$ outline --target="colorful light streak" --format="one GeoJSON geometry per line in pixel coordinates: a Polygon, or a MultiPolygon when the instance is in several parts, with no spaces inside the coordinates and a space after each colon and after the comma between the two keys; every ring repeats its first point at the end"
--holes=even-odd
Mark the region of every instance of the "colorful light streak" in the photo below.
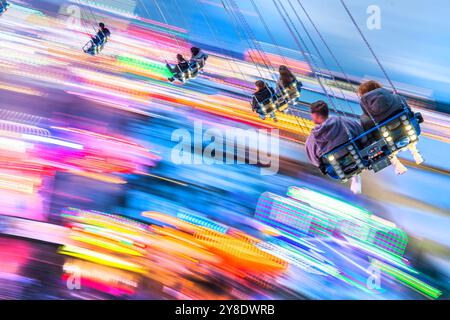
{"type": "Polygon", "coordinates": [[[80,224],[72,227],[72,230],[77,231],[107,239],[115,242],[116,243],[129,248],[140,249],[145,249],[146,245],[142,243],[132,239],[134,237],[139,238],[134,235],[129,233],[119,232],[113,230],[95,226],[93,225],[80,224]]]}
{"type": "Polygon", "coordinates": [[[65,147],[79,150],[83,150],[83,145],[53,138],[31,135],[27,134],[23,134],[22,137],[26,140],[37,142],[41,142],[65,147]]]}
{"type": "Polygon", "coordinates": [[[186,213],[179,213],[178,215],[177,213],[177,218],[190,223],[216,231],[220,233],[226,233],[229,229],[230,228],[224,225],[207,218],[186,213]]]}
{"type": "Polygon", "coordinates": [[[262,242],[256,245],[261,249],[280,258],[281,259],[285,260],[291,264],[295,265],[308,272],[315,272],[319,271],[324,273],[328,275],[335,276],[339,275],[339,270],[335,267],[316,258],[310,255],[306,254],[299,250],[294,250],[291,246],[291,248],[282,247],[269,242],[262,242]]]}
{"type": "Polygon", "coordinates": [[[24,142],[24,141],[2,137],[0,137],[0,149],[8,152],[9,153],[15,152],[24,154],[30,149],[33,147],[33,144],[24,142]]]}
{"type": "Polygon", "coordinates": [[[312,190],[307,188],[290,187],[288,191],[288,196],[303,202],[307,203],[313,207],[318,209],[327,214],[335,216],[339,220],[345,221],[347,225],[342,226],[338,229],[345,234],[352,236],[360,240],[365,241],[393,253],[401,256],[405,251],[407,244],[407,237],[405,232],[397,228],[395,224],[391,222],[376,216],[361,208],[344,202],[335,198],[312,190]]]}
{"type": "Polygon", "coordinates": [[[113,243],[110,241],[100,239],[96,237],[88,236],[86,233],[85,235],[79,234],[81,235],[72,234],[71,237],[72,240],[76,241],[90,245],[116,253],[129,255],[136,256],[144,256],[141,252],[123,246],[119,244],[113,243]]]}
{"type": "Polygon", "coordinates": [[[61,247],[58,251],[61,254],[66,255],[104,265],[134,272],[139,273],[146,273],[142,266],[107,254],[101,253],[81,247],[69,245],[66,245],[61,247]]]}
{"type": "Polygon", "coordinates": [[[172,74],[163,63],[140,57],[136,56],[118,56],[117,60],[119,64],[123,64],[124,66],[132,69],[133,70],[138,72],[143,75],[155,75],[162,79],[166,79],[172,76],[172,74]]]}
{"type": "MultiPolygon", "coordinates": [[[[291,133],[308,133],[313,126],[309,120],[304,124],[298,124],[293,116],[281,114],[278,124],[260,121],[249,109],[248,102],[245,98],[218,94],[212,95],[200,94],[189,89],[163,84],[153,80],[162,80],[165,75],[164,62],[149,59],[153,56],[161,59],[164,51],[173,56],[178,49],[170,35],[162,33],[170,26],[161,25],[151,26],[156,22],[143,19],[139,23],[146,28],[150,27],[163,32],[159,34],[149,35],[143,28],[128,38],[122,34],[116,33],[114,41],[103,56],[94,61],[82,55],[76,45],[79,41],[81,33],[62,30],[61,24],[39,12],[39,16],[33,17],[35,25],[52,34],[46,35],[42,32],[42,39],[27,40],[21,36],[12,34],[2,38],[9,42],[19,43],[18,47],[24,54],[18,61],[15,56],[8,57],[1,56],[2,60],[11,61],[1,65],[11,69],[6,71],[12,75],[19,75],[29,81],[35,79],[44,80],[46,85],[63,86],[71,86],[69,80],[77,76],[82,78],[86,70],[94,69],[99,71],[88,75],[88,80],[81,85],[75,86],[71,93],[80,95],[87,99],[104,99],[104,106],[108,106],[108,102],[114,102],[125,110],[135,112],[142,106],[145,110],[153,108],[156,104],[177,107],[198,109],[261,127],[277,127],[291,133]],[[150,77],[150,81],[142,86],[135,86],[136,79],[119,80],[124,77],[130,77],[130,73],[150,77]],[[120,100],[138,102],[136,108],[127,108],[126,104],[121,104],[120,100]],[[152,46],[164,47],[164,50],[155,50],[152,46]],[[46,74],[38,73],[44,65],[46,74]],[[104,74],[111,77],[105,77],[107,83],[102,82],[104,74]],[[90,95],[79,91],[93,91],[90,95]],[[13,65],[16,61],[19,65],[13,65]]],[[[216,235],[208,238],[208,246],[213,246],[217,256],[223,256],[224,251],[231,256],[235,255],[244,262],[248,255],[252,258],[254,253],[249,248],[250,254],[246,249],[248,245],[254,245],[262,250],[262,243],[256,238],[237,232],[223,225],[194,216],[161,218],[162,214],[158,217],[181,230],[174,233],[170,228],[152,228],[158,235],[151,238],[156,242],[163,238],[166,242],[165,253],[169,255],[175,244],[180,251],[179,255],[195,263],[204,258],[200,253],[190,256],[201,246],[192,235],[210,229],[219,233],[229,232],[225,240],[216,235]]],[[[230,58],[219,59],[214,55],[210,61],[205,79],[214,79],[218,76],[228,75],[234,79],[214,80],[222,85],[230,85],[230,82],[241,82],[250,87],[253,77],[259,77],[253,65],[241,61],[233,62],[244,70],[244,78],[229,68],[225,62],[230,62],[230,58]],[[245,75],[250,75],[250,79],[245,79],[245,75]]],[[[94,161],[79,162],[68,160],[55,166],[73,173],[95,179],[117,183],[127,183],[124,179],[110,175],[90,171],[100,170],[121,172],[125,169],[94,161]],[[70,167],[67,163],[76,165],[70,167]],[[72,168],[78,166],[83,168],[72,168]]],[[[102,236],[108,236],[126,246],[131,245],[131,240],[120,239],[119,232],[126,231],[137,237],[145,231],[128,229],[121,224],[128,224],[120,219],[113,222],[95,216],[78,221],[93,222],[114,230],[107,230],[102,236]]],[[[347,241],[356,247],[378,255],[390,263],[405,267],[404,259],[369,244],[348,237],[347,241]]],[[[334,275],[333,268],[316,256],[312,259],[307,252],[298,253],[293,249],[289,249],[295,257],[279,256],[281,260],[292,263],[297,259],[316,263],[317,269],[330,267],[329,274],[334,275]],[[297,258],[295,254],[304,256],[297,258]]],[[[348,207],[340,206],[335,215],[357,218],[370,224],[396,227],[387,221],[372,215],[366,221],[364,212],[354,214],[347,212],[348,207]]],[[[283,239],[287,238],[313,250],[321,251],[303,239],[297,239],[274,227],[261,227],[259,231],[283,239]]],[[[328,235],[329,227],[327,219],[319,219],[314,231],[320,236],[328,235]]],[[[16,87],[10,86],[4,88],[17,93],[28,94],[39,93],[25,87],[16,87]]],[[[363,234],[352,223],[345,226],[345,231],[359,237],[363,234]]],[[[89,144],[90,152],[98,152],[94,144],[103,145],[103,137],[95,136],[98,141],[89,144]]],[[[31,33],[31,27],[23,28],[26,24],[16,23],[13,27],[31,33]]],[[[18,147],[17,151],[24,152],[43,141],[35,141],[26,148],[18,147]]],[[[126,147],[125,143],[116,147],[107,148],[112,154],[126,147]]],[[[70,140],[85,145],[86,136],[70,140]]],[[[354,277],[344,274],[338,275],[347,281],[354,281],[354,277]]],[[[272,56],[274,63],[280,63],[279,57],[272,56]]],[[[148,153],[148,150],[137,150],[136,154],[148,153]]],[[[109,11],[119,12],[103,7],[102,11],[109,11]]],[[[184,49],[188,49],[188,43],[182,43],[184,49]]],[[[14,50],[14,44],[4,46],[14,50]]],[[[315,207],[320,211],[329,209],[315,207]]],[[[101,229],[92,227],[89,231],[101,229]]],[[[174,31],[185,33],[182,29],[174,31]]],[[[178,34],[180,38],[187,34],[178,34]]],[[[46,165],[51,162],[39,162],[46,165]]],[[[127,154],[134,153],[127,149],[127,154]]]]}
{"type": "Polygon", "coordinates": [[[225,263],[227,264],[236,266],[241,269],[259,270],[269,272],[281,272],[286,270],[288,263],[284,260],[276,257],[258,248],[257,246],[242,239],[236,238],[229,235],[218,233],[207,229],[197,231],[194,235],[195,239],[208,248],[225,259],[225,263]]]}
{"type": "Polygon", "coordinates": [[[123,285],[128,287],[135,288],[138,286],[138,277],[130,273],[115,269],[104,267],[88,262],[80,260],[74,259],[67,259],[63,266],[63,271],[69,274],[77,274],[84,278],[94,279],[99,282],[106,283],[119,286],[123,285]]]}
{"type": "Polygon", "coordinates": [[[82,222],[86,224],[104,228],[113,230],[114,231],[126,233],[134,235],[139,235],[141,231],[147,231],[148,227],[146,224],[140,223],[134,220],[126,218],[121,216],[110,214],[94,211],[82,210],[74,208],[68,208],[60,215],[63,217],[78,222],[82,222]]]}
{"type": "Polygon", "coordinates": [[[439,290],[416,278],[412,276],[407,273],[397,269],[378,260],[372,258],[372,265],[393,277],[399,281],[419,292],[424,295],[430,298],[435,299],[439,298],[442,294],[442,291],[439,290]]]}
{"type": "Polygon", "coordinates": [[[383,250],[392,255],[402,256],[406,248],[407,242],[406,233],[398,228],[392,223],[380,218],[372,218],[373,215],[361,208],[347,204],[326,195],[304,188],[291,187],[288,192],[289,198],[283,197],[268,193],[261,196],[256,209],[255,217],[266,223],[298,236],[308,234],[323,237],[331,237],[338,233],[349,236],[383,250]]]}

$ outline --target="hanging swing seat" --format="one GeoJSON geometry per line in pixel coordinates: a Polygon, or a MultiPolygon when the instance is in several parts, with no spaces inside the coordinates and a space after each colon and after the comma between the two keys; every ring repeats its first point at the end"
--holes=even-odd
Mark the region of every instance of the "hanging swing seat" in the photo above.
{"type": "Polygon", "coordinates": [[[287,86],[269,98],[259,103],[259,107],[257,111],[260,117],[264,119],[266,115],[271,114],[276,111],[286,113],[291,103],[292,104],[296,104],[298,99],[301,95],[301,85],[299,86],[299,82],[295,80],[287,86]]]}
{"type": "Polygon", "coordinates": [[[10,5],[11,4],[6,1],[0,1],[0,15],[1,15],[9,9],[10,5]]]}
{"type": "Polygon", "coordinates": [[[190,80],[193,79],[194,79],[198,76],[199,70],[196,66],[193,66],[189,65],[189,67],[185,70],[181,70],[178,72],[172,75],[172,79],[175,79],[183,83],[185,83],[190,80]]]}
{"type": "Polygon", "coordinates": [[[197,78],[199,74],[203,72],[203,69],[205,65],[205,60],[191,60],[187,69],[183,70],[182,70],[172,75],[173,79],[176,79],[183,83],[185,83],[190,80],[197,78]]]}
{"type": "Polygon", "coordinates": [[[256,111],[259,115],[262,120],[265,120],[267,115],[269,115],[272,119],[276,120],[275,111],[277,108],[275,101],[274,96],[273,96],[259,103],[258,104],[258,108],[256,111]]]}
{"type": "Polygon", "coordinates": [[[98,55],[103,49],[105,45],[109,40],[110,39],[106,36],[100,36],[99,38],[98,34],[94,39],[92,39],[82,47],[84,52],[93,56],[98,55]]]}
{"type": "Polygon", "coordinates": [[[296,80],[292,82],[287,86],[283,88],[280,92],[280,96],[281,96],[290,102],[295,102],[301,95],[301,83],[300,83],[296,80]]]}
{"type": "Polygon", "coordinates": [[[277,94],[276,105],[277,111],[286,113],[290,104],[294,105],[297,104],[297,100],[300,98],[301,94],[301,83],[296,80],[294,80],[287,86],[281,89],[277,94]]]}
{"type": "Polygon", "coordinates": [[[320,168],[323,174],[327,175],[332,178],[345,182],[354,176],[359,174],[364,170],[371,170],[378,172],[391,165],[390,158],[408,147],[409,145],[417,142],[421,132],[420,123],[424,122],[421,113],[413,113],[410,109],[406,108],[404,110],[380,124],[342,145],[323,155],[321,160],[322,164],[320,168]]]}
{"type": "Polygon", "coordinates": [[[200,65],[196,60],[195,62],[191,62],[189,63],[189,67],[183,74],[184,78],[187,80],[193,79],[197,78],[197,77],[202,69],[200,65]]]}

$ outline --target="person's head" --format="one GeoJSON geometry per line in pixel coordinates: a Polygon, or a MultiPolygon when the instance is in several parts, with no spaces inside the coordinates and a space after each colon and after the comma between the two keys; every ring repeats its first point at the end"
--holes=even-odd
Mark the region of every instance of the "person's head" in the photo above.
{"type": "Polygon", "coordinates": [[[359,86],[357,94],[361,97],[367,93],[377,89],[382,88],[382,86],[379,82],[371,80],[364,82],[359,86]]]}
{"type": "Polygon", "coordinates": [[[294,75],[292,73],[289,68],[283,65],[282,64],[279,68],[280,79],[285,87],[287,85],[295,79],[294,75]]]}
{"type": "Polygon", "coordinates": [[[279,68],[279,74],[282,76],[291,76],[292,74],[292,73],[289,68],[283,65],[282,64],[279,68]]]}
{"type": "Polygon", "coordinates": [[[263,90],[266,86],[265,82],[260,80],[259,80],[255,82],[255,86],[258,91],[263,90]]]}
{"type": "Polygon", "coordinates": [[[327,103],[321,100],[318,101],[313,103],[310,108],[313,122],[317,125],[321,124],[327,120],[329,115],[329,109],[327,103]]]}
{"type": "Polygon", "coordinates": [[[289,70],[287,66],[283,65],[282,64],[279,68],[279,72],[281,73],[289,70]]]}
{"type": "Polygon", "coordinates": [[[102,23],[99,23],[100,30],[101,29],[105,29],[105,24],[101,22],[102,23]]]}
{"type": "Polygon", "coordinates": [[[199,54],[200,50],[200,49],[196,47],[193,47],[189,50],[191,50],[192,55],[194,55],[194,56],[198,54],[199,54]]]}
{"type": "Polygon", "coordinates": [[[177,56],[177,61],[180,63],[185,61],[185,60],[182,54],[177,54],[176,58],[177,56]]]}

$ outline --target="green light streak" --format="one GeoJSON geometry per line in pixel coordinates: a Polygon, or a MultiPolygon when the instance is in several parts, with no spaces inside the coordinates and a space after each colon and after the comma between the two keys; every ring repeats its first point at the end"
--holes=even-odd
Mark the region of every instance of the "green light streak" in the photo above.
{"type": "Polygon", "coordinates": [[[418,272],[410,267],[402,261],[402,257],[400,256],[385,250],[358,240],[349,238],[345,239],[350,242],[349,243],[353,245],[361,248],[366,251],[370,252],[371,254],[379,256],[383,258],[391,263],[396,265],[410,272],[418,274],[418,272]]]}
{"type": "Polygon", "coordinates": [[[431,298],[436,299],[443,293],[439,290],[416,278],[404,272],[375,259],[371,261],[375,267],[392,276],[409,287],[431,298]]]}
{"type": "Polygon", "coordinates": [[[117,61],[129,67],[135,68],[144,71],[166,78],[172,77],[172,74],[163,63],[139,57],[135,57],[127,55],[128,56],[117,56],[117,61]]]}
{"type": "Polygon", "coordinates": [[[371,290],[357,282],[342,274],[340,274],[336,276],[336,278],[357,288],[367,293],[373,294],[374,292],[375,291],[371,290]]]}
{"type": "Polygon", "coordinates": [[[402,255],[405,251],[408,239],[406,234],[393,223],[374,215],[368,211],[362,208],[327,195],[315,191],[307,188],[289,187],[287,195],[291,198],[307,204],[318,211],[320,214],[314,213],[318,217],[323,216],[327,219],[331,219],[335,220],[333,228],[336,228],[341,233],[383,249],[395,255],[402,255]]]}
{"type": "Polygon", "coordinates": [[[346,203],[336,198],[326,195],[304,188],[290,187],[288,191],[287,195],[298,200],[308,203],[312,205],[318,209],[333,213],[339,216],[346,218],[355,218],[367,222],[371,215],[370,213],[362,208],[346,203]]]}

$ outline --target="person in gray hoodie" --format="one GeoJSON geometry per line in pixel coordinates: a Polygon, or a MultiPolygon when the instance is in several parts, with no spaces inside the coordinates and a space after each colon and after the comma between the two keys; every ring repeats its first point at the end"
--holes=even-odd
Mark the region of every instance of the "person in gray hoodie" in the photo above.
{"type": "MultiPolygon", "coordinates": [[[[382,85],[376,81],[370,80],[361,84],[358,89],[358,94],[360,97],[360,103],[363,113],[360,119],[364,130],[366,131],[385,121],[401,112],[406,108],[410,109],[406,101],[403,97],[388,90],[382,87],[382,85]]],[[[403,174],[408,170],[401,163],[398,158],[394,155],[391,160],[397,174],[403,174]]],[[[408,147],[414,158],[416,163],[419,164],[424,161],[415,144],[410,144],[408,147]]]]}
{"type": "Polygon", "coordinates": [[[363,131],[361,125],[357,122],[343,117],[329,116],[329,108],[326,102],[320,100],[312,104],[310,108],[313,122],[317,125],[312,131],[306,142],[306,148],[308,157],[313,165],[320,168],[321,158],[324,154],[329,152],[338,146],[360,135],[363,131]]]}
{"type": "MultiPolygon", "coordinates": [[[[312,119],[316,126],[312,131],[306,142],[306,150],[308,158],[313,165],[319,168],[321,165],[321,160],[322,156],[342,144],[346,143],[352,138],[354,138],[362,134],[363,130],[362,126],[357,122],[343,117],[329,116],[329,109],[327,103],[323,101],[317,101],[310,106],[312,119]]],[[[360,177],[358,176],[353,178],[351,188],[354,193],[361,193],[361,184],[360,177]]]]}
{"type": "Polygon", "coordinates": [[[361,84],[358,89],[358,94],[360,97],[360,103],[363,113],[361,117],[361,123],[365,131],[370,129],[390,118],[403,111],[405,107],[409,109],[406,100],[398,94],[395,94],[384,88],[377,81],[370,80],[361,84]]]}

